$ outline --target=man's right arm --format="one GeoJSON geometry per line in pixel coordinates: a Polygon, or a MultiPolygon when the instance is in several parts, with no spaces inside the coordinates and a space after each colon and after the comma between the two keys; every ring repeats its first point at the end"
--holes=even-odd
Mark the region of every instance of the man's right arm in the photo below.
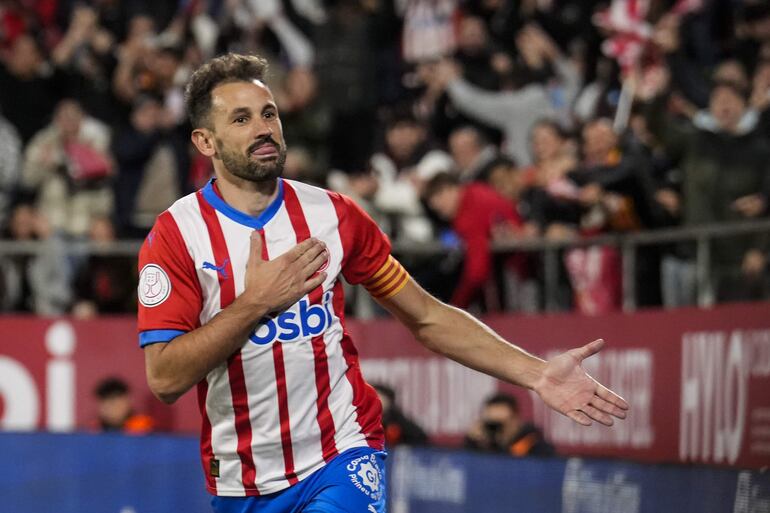
{"type": "Polygon", "coordinates": [[[144,347],[146,372],[149,387],[160,400],[168,404],[172,403],[193,386],[203,379],[211,370],[222,364],[241,347],[265,315],[286,308],[323,283],[325,273],[316,273],[327,258],[324,244],[314,239],[308,239],[274,260],[266,261],[261,258],[261,235],[255,231],[252,235],[244,292],[206,324],[165,343],[155,343],[144,347]]]}

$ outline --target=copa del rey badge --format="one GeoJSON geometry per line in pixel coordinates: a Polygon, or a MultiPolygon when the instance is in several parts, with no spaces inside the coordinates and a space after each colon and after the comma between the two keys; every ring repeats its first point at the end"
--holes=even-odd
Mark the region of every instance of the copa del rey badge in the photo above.
{"type": "Polygon", "coordinates": [[[169,296],[171,291],[171,283],[169,278],[165,271],[159,266],[155,264],[147,264],[142,269],[139,276],[138,293],[138,297],[142,305],[146,307],[154,307],[159,305],[165,301],[169,296]]]}

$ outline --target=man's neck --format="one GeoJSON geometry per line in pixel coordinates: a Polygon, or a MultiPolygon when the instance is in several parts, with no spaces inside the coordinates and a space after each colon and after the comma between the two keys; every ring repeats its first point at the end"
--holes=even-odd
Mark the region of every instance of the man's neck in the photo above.
{"type": "Polygon", "coordinates": [[[273,179],[262,182],[254,182],[236,177],[226,173],[217,173],[217,186],[220,193],[225,202],[237,210],[254,217],[258,217],[272,202],[276,197],[278,193],[278,179],[273,179]]]}

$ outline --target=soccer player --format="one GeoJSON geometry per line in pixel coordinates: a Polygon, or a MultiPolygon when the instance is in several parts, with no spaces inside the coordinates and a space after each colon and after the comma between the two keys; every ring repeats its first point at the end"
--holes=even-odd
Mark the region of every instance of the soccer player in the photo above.
{"type": "Polygon", "coordinates": [[[624,418],[627,403],[583,372],[580,361],[600,350],[603,341],[595,341],[546,362],[507,342],[471,316],[436,300],[416,284],[390,252],[390,243],[366,213],[345,196],[281,178],[286,152],[278,110],[269,88],[262,82],[267,62],[255,56],[229,54],[209,61],[195,72],[186,89],[187,108],[193,127],[192,140],[199,152],[213,160],[216,178],[196,193],[184,197],[159,216],[140,253],[139,339],[145,353],[148,384],[157,397],[169,404],[195,385],[202,417],[201,454],[207,486],[215,512],[328,513],[384,512],[383,438],[380,404],[375,391],[363,380],[356,350],[345,329],[342,279],[362,285],[429,349],[497,378],[534,390],[550,406],[586,426],[594,420],[611,426],[613,417],[624,418]]]}

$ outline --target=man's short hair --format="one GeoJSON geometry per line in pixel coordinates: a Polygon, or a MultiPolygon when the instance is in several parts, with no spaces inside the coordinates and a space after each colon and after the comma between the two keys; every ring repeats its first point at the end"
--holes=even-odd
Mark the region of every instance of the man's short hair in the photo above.
{"type": "Polygon", "coordinates": [[[519,406],[516,397],[510,394],[505,393],[497,393],[487,398],[484,403],[485,407],[496,405],[503,405],[507,406],[515,413],[519,413],[519,406]]]}
{"type": "Polygon", "coordinates": [[[485,134],[483,130],[476,126],[471,124],[466,124],[457,127],[450,132],[449,138],[461,133],[465,133],[473,135],[475,139],[476,144],[479,148],[483,148],[485,146],[490,143],[489,137],[485,134]]]}
{"type": "Polygon", "coordinates": [[[185,102],[188,115],[194,128],[205,127],[211,128],[209,115],[212,107],[211,93],[213,89],[222,84],[241,81],[248,82],[264,79],[268,65],[266,59],[253,55],[247,55],[228,53],[211,60],[197,69],[193,74],[186,87],[185,94],[185,102]]]}
{"type": "Polygon", "coordinates": [[[118,377],[110,377],[101,381],[94,390],[94,394],[97,398],[102,400],[125,395],[129,393],[130,389],[127,383],[118,377]]]}
{"type": "Polygon", "coordinates": [[[427,202],[434,196],[449,187],[455,186],[459,186],[460,182],[456,175],[448,172],[440,172],[432,177],[425,185],[423,192],[423,197],[427,202]]]}

